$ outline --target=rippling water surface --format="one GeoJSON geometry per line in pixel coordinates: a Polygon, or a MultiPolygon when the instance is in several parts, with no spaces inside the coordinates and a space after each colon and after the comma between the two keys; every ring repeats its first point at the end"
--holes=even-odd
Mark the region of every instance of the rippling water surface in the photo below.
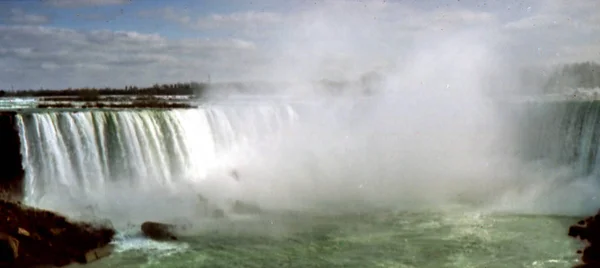
{"type": "Polygon", "coordinates": [[[578,243],[566,236],[566,229],[577,219],[562,217],[492,214],[460,210],[458,211],[384,212],[344,215],[318,215],[286,213],[258,216],[233,216],[227,219],[196,223],[192,233],[177,242],[155,242],[146,239],[135,229],[120,234],[116,244],[116,253],[90,267],[466,267],[570,267],[578,261],[575,253],[578,243]]]}

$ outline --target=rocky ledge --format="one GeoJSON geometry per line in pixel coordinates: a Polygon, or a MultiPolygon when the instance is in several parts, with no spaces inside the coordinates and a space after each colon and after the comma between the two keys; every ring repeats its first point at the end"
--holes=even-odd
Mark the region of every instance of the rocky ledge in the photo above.
{"type": "Polygon", "coordinates": [[[112,249],[109,244],[115,235],[115,231],[112,227],[72,221],[63,216],[53,212],[39,209],[8,201],[0,200],[0,267],[60,267],[75,263],[87,263],[108,255],[112,249]]]}

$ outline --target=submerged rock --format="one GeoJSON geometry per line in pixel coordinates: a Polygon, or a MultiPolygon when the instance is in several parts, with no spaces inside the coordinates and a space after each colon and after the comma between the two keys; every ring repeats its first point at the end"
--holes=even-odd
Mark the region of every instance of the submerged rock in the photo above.
{"type": "Polygon", "coordinates": [[[178,240],[175,234],[176,226],[171,224],[162,223],[156,222],[148,221],[141,224],[141,230],[145,236],[154,240],[178,240]]]}
{"type": "Polygon", "coordinates": [[[115,235],[115,230],[111,227],[94,225],[87,223],[71,221],[63,216],[53,212],[39,209],[8,201],[0,200],[0,262],[3,266],[24,267],[31,267],[48,266],[61,267],[75,262],[86,263],[110,254],[110,247],[107,247],[115,235]],[[9,254],[11,249],[13,253],[9,254]],[[101,249],[102,253],[98,254],[101,249]]]}
{"type": "Polygon", "coordinates": [[[262,209],[257,205],[251,204],[237,200],[233,203],[232,207],[232,211],[235,213],[242,214],[258,214],[262,213],[262,209]]]}
{"type": "Polygon", "coordinates": [[[212,214],[212,217],[218,219],[227,217],[226,216],[225,211],[222,209],[215,209],[212,214]]]}
{"type": "Polygon", "coordinates": [[[587,246],[582,250],[578,250],[578,253],[581,254],[581,259],[582,263],[574,267],[579,268],[600,267],[600,212],[594,216],[586,218],[571,226],[570,226],[568,234],[570,236],[587,242],[587,246]]]}

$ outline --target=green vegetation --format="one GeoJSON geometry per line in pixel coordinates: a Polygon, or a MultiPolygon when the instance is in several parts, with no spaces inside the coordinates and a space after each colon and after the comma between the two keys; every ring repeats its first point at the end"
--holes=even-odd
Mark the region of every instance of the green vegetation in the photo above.
{"type": "Polygon", "coordinates": [[[72,88],[57,90],[28,90],[12,91],[0,90],[0,97],[72,97],[84,101],[96,101],[102,96],[157,96],[176,96],[180,95],[197,96],[201,96],[204,92],[208,85],[204,83],[191,82],[191,83],[157,84],[156,84],[151,87],[141,88],[134,86],[127,86],[121,89],[113,88],[72,88]]]}
{"type": "Polygon", "coordinates": [[[586,88],[590,89],[595,88],[600,88],[600,64],[588,61],[587,62],[568,64],[560,66],[552,71],[548,77],[544,86],[544,92],[555,92],[563,90],[567,88],[586,88]]]}
{"type": "MultiPolygon", "coordinates": [[[[134,97],[137,102],[152,102],[152,105],[158,105],[159,101],[151,98],[159,96],[165,97],[172,96],[206,97],[209,93],[209,84],[205,83],[190,82],[190,83],[155,84],[150,87],[127,86],[123,88],[79,88],[57,89],[19,90],[0,90],[0,97],[37,97],[44,101],[78,100],[87,102],[110,101],[121,101],[126,97],[134,97]]],[[[522,88],[532,94],[559,93],[569,89],[585,88],[587,89],[600,88],[600,62],[583,62],[559,65],[550,70],[533,67],[522,70],[519,77],[522,88]]],[[[346,81],[339,81],[324,79],[317,81],[313,84],[319,92],[334,95],[341,95],[348,92],[360,93],[364,95],[376,94],[382,85],[383,77],[377,72],[366,73],[354,80],[346,81]]],[[[273,84],[264,82],[251,82],[241,83],[222,83],[210,85],[210,94],[231,94],[248,93],[269,94],[277,92],[279,88],[286,87],[286,84],[273,84]]]]}

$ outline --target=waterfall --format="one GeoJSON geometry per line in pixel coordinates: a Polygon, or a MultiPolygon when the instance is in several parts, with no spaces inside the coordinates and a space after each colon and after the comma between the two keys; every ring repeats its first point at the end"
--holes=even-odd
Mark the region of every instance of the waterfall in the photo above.
{"type": "Polygon", "coordinates": [[[23,164],[25,171],[25,202],[42,206],[49,206],[47,199],[71,202],[102,192],[110,191],[108,185],[118,185],[140,189],[156,187],[168,189],[182,183],[204,179],[210,171],[227,165],[228,158],[274,143],[284,128],[294,122],[297,116],[293,108],[287,105],[255,105],[243,107],[211,106],[195,109],[169,110],[60,111],[18,114],[17,121],[21,137],[23,164]]]}
{"type": "Polygon", "coordinates": [[[592,101],[560,102],[536,103],[526,104],[519,109],[519,124],[515,129],[521,151],[521,155],[525,161],[545,161],[554,166],[568,167],[573,170],[573,177],[600,176],[600,158],[598,157],[600,148],[600,102],[592,101]]]}
{"type": "Polygon", "coordinates": [[[159,212],[166,218],[179,211],[192,211],[197,192],[211,200],[241,189],[235,196],[259,203],[264,208],[310,209],[325,204],[339,205],[351,202],[395,206],[411,206],[417,203],[447,203],[456,199],[496,201],[509,210],[549,211],[563,213],[575,211],[596,194],[600,184],[594,181],[600,172],[600,102],[550,102],[501,105],[502,119],[486,115],[463,118],[455,113],[473,114],[452,103],[440,110],[441,101],[435,105],[401,105],[376,99],[346,101],[284,104],[265,103],[208,105],[197,109],[153,110],[92,110],[21,113],[17,115],[25,175],[25,203],[66,213],[85,211],[86,205],[97,205],[108,218],[149,220],[159,212]],[[234,169],[242,171],[242,181],[222,186],[219,181],[234,181],[229,174],[234,169]],[[186,196],[184,204],[175,198],[186,196]]]}

